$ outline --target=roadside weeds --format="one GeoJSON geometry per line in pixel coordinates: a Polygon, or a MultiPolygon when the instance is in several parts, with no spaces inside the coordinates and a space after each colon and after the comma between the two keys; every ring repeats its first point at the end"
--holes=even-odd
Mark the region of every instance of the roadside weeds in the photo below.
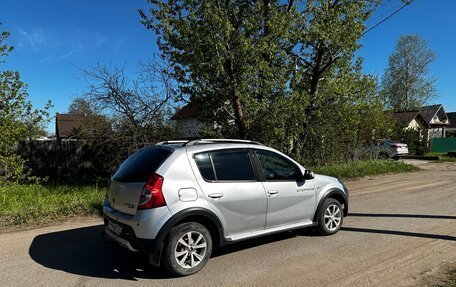
{"type": "MultiPolygon", "coordinates": [[[[0,231],[15,229],[20,228],[36,227],[65,221],[71,218],[77,217],[101,215],[103,202],[107,187],[100,187],[92,185],[71,185],[61,184],[57,185],[37,184],[2,183],[0,186],[0,231]]],[[[360,161],[337,165],[320,167],[313,170],[317,173],[336,177],[344,179],[348,179],[392,173],[411,172],[421,170],[418,167],[398,161],[388,160],[378,160],[376,161],[360,161]]]]}

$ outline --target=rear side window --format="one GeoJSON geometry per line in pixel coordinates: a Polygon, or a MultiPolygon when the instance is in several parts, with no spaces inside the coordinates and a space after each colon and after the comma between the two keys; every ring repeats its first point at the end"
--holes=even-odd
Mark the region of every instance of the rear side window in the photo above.
{"type": "Polygon", "coordinates": [[[225,150],[223,151],[218,151],[199,154],[195,155],[195,160],[203,178],[210,181],[235,181],[244,180],[251,181],[256,180],[251,163],[248,150],[225,150]]]}
{"type": "Polygon", "coordinates": [[[214,181],[215,179],[215,175],[213,170],[213,166],[212,166],[210,157],[208,153],[201,153],[203,154],[199,154],[195,155],[195,161],[201,174],[203,178],[210,181],[214,181]]]}
{"type": "Polygon", "coordinates": [[[125,182],[143,182],[147,181],[150,176],[155,172],[164,161],[171,153],[171,151],[155,147],[146,147],[139,150],[124,161],[114,175],[113,178],[114,181],[125,182]]]}

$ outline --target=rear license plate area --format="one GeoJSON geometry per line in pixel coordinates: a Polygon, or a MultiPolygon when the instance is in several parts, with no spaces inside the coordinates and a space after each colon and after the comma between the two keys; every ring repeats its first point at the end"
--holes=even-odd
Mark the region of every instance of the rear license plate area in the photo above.
{"type": "Polygon", "coordinates": [[[122,232],[122,226],[121,226],[110,220],[108,222],[107,228],[116,234],[120,236],[122,232]]]}

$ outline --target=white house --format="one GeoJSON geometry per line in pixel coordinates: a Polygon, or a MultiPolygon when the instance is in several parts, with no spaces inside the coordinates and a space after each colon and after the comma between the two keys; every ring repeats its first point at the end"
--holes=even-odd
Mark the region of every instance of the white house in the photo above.
{"type": "Polygon", "coordinates": [[[179,110],[179,111],[170,118],[175,122],[176,128],[180,136],[184,139],[192,139],[201,137],[201,133],[207,126],[206,124],[198,119],[200,112],[201,107],[193,102],[190,102],[179,110]]]}
{"type": "Polygon", "coordinates": [[[450,125],[450,121],[446,112],[441,104],[437,105],[425,106],[412,111],[396,112],[395,111],[392,115],[396,123],[404,124],[405,128],[420,129],[425,130],[429,141],[433,138],[439,138],[446,137],[446,130],[450,125]]]}

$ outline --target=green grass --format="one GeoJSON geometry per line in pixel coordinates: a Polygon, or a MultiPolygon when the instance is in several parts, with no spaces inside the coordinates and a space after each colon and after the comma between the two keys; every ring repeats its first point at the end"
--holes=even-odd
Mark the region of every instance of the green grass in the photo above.
{"type": "Polygon", "coordinates": [[[441,156],[439,160],[437,161],[440,162],[456,162],[456,157],[453,157],[441,156]]]}
{"type": "Polygon", "coordinates": [[[77,186],[63,185],[51,186],[36,184],[20,184],[0,183],[0,229],[4,229],[10,227],[18,225],[37,225],[57,221],[61,221],[74,216],[100,214],[102,202],[106,192],[106,188],[97,188],[94,186],[77,186]]]}
{"type": "Polygon", "coordinates": [[[398,161],[388,160],[370,160],[368,161],[356,161],[352,163],[346,163],[337,165],[327,166],[318,167],[313,170],[315,173],[337,177],[343,179],[377,175],[389,173],[396,173],[416,171],[420,169],[415,166],[398,161]]]}
{"type": "Polygon", "coordinates": [[[439,284],[434,286],[435,287],[456,287],[456,268],[451,270],[448,273],[448,277],[439,284]]]}
{"type": "MultiPolygon", "coordinates": [[[[53,186],[49,185],[33,184],[16,184],[0,183],[0,229],[5,229],[16,226],[38,225],[46,223],[62,221],[70,217],[100,214],[102,202],[106,191],[106,187],[98,188],[88,185],[66,185],[62,184],[53,186]]],[[[386,161],[376,160],[378,161],[360,161],[350,164],[344,164],[314,168],[316,173],[344,178],[350,178],[389,173],[405,172],[418,170],[417,167],[400,162],[388,160],[386,161]]]]}
{"type": "Polygon", "coordinates": [[[456,157],[451,157],[447,156],[447,153],[435,152],[429,152],[425,154],[431,156],[438,156],[439,158],[438,162],[456,162],[456,157]]]}
{"type": "Polygon", "coordinates": [[[424,154],[427,156],[440,156],[438,157],[446,155],[446,153],[442,152],[428,152],[424,154]]]}

